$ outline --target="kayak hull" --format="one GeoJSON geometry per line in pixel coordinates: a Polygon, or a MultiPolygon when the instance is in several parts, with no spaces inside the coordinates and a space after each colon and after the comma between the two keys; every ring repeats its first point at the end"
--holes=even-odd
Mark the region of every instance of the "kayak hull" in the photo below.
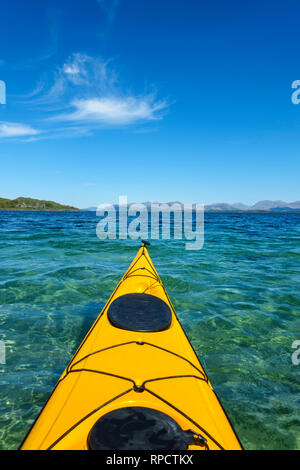
{"type": "MultiPolygon", "coordinates": [[[[206,374],[182,328],[166,291],[153,265],[146,247],[142,246],[138,253],[63,373],[48,401],[21,446],[21,450],[88,450],[91,430],[102,417],[115,410],[131,407],[140,407],[149,408],[168,415],[185,431],[191,430],[196,440],[187,446],[191,450],[201,450],[207,448],[214,450],[233,449],[240,450],[242,447],[208,379],[206,374]],[[119,322],[122,309],[116,310],[115,306],[130,294],[138,294],[143,299],[150,300],[150,296],[161,300],[168,308],[170,315],[168,325],[160,331],[135,331],[117,326],[112,323],[110,316],[112,311],[119,322]],[[201,441],[201,437],[205,438],[206,444],[201,441]]],[[[130,325],[130,314],[120,320],[130,325]]],[[[115,442],[115,450],[119,449],[119,443],[115,442]]]]}

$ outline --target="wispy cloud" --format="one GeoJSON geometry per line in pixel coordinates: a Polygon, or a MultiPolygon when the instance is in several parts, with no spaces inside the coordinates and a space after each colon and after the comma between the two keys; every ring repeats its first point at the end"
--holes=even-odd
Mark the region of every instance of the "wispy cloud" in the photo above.
{"type": "Polygon", "coordinates": [[[168,110],[170,105],[168,99],[159,99],[156,92],[149,90],[140,95],[122,87],[117,73],[112,67],[112,61],[92,57],[85,54],[75,53],[60,66],[55,69],[51,77],[39,81],[33,92],[25,96],[20,97],[17,101],[30,109],[29,113],[39,122],[43,131],[40,135],[36,130],[29,141],[59,137],[65,137],[77,135],[90,134],[105,127],[121,129],[129,126],[136,128],[141,125],[145,127],[148,123],[161,120],[168,110]]]}
{"type": "Polygon", "coordinates": [[[68,114],[55,116],[55,119],[67,121],[75,121],[113,125],[120,126],[132,124],[141,121],[157,120],[163,118],[160,112],[165,109],[167,105],[165,101],[155,101],[154,97],[150,95],[149,96],[138,98],[133,96],[117,97],[109,97],[74,100],[72,104],[75,111],[68,114]]]}
{"type": "Polygon", "coordinates": [[[35,129],[28,125],[19,123],[9,122],[0,122],[0,138],[1,138],[24,137],[37,135],[41,132],[36,129],[35,129]]]}
{"type": "Polygon", "coordinates": [[[99,58],[93,58],[87,55],[77,53],[71,57],[59,68],[55,72],[54,82],[49,89],[44,91],[33,98],[32,105],[41,106],[48,115],[45,119],[49,122],[61,121],[67,124],[84,125],[89,130],[105,125],[119,127],[162,119],[169,106],[167,99],[158,99],[155,93],[151,92],[140,95],[136,95],[129,91],[123,92],[117,74],[110,66],[110,61],[105,61],[99,58]]]}
{"type": "Polygon", "coordinates": [[[61,67],[57,67],[53,74],[52,78],[45,79],[39,83],[35,90],[31,95],[34,98],[29,102],[33,105],[42,106],[48,106],[48,111],[55,109],[66,108],[75,97],[83,97],[108,94],[114,89],[116,78],[115,71],[108,71],[108,67],[109,61],[106,62],[99,58],[94,58],[84,54],[78,53],[74,53],[61,67]]]}

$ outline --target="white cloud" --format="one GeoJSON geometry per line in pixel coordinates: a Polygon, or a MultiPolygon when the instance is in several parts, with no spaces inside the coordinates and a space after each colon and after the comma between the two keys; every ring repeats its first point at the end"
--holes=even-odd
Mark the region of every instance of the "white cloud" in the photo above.
{"type": "Polygon", "coordinates": [[[75,53],[67,61],[60,70],[60,75],[67,85],[84,86],[84,92],[91,91],[102,93],[113,90],[116,85],[117,77],[115,72],[109,68],[109,61],[104,61],[100,58],[94,58],[85,54],[79,53],[75,53]]]}
{"type": "Polygon", "coordinates": [[[124,93],[120,88],[116,72],[109,67],[109,61],[105,62],[99,58],[94,58],[84,54],[77,53],[72,55],[61,68],[56,71],[55,82],[46,94],[38,99],[36,104],[48,104],[51,114],[47,121],[58,121],[68,123],[72,122],[91,130],[100,125],[106,125],[120,127],[161,119],[169,106],[168,100],[158,100],[154,93],[139,95],[128,92],[124,93]]]}
{"type": "Polygon", "coordinates": [[[89,68],[93,61],[89,56],[83,54],[77,53],[72,56],[63,66],[60,73],[64,81],[69,81],[75,85],[88,84],[88,76],[91,71],[89,68]]]}
{"type": "Polygon", "coordinates": [[[72,104],[76,111],[64,115],[58,116],[55,119],[75,121],[97,122],[101,124],[116,125],[126,125],[142,121],[157,120],[162,118],[161,111],[167,107],[166,101],[156,101],[152,95],[139,98],[133,96],[123,97],[111,97],[95,98],[74,100],[72,104]]]}
{"type": "MultiPolygon", "coordinates": [[[[62,109],[67,108],[72,100],[79,97],[81,98],[92,95],[107,95],[108,93],[115,92],[116,75],[114,71],[108,69],[108,62],[104,62],[99,58],[94,58],[84,54],[79,53],[75,53],[60,67],[55,69],[51,82],[44,81],[42,85],[36,88],[37,92],[31,93],[34,98],[30,100],[30,104],[44,107],[49,106],[49,111],[56,109],[62,109]]],[[[30,94],[24,97],[30,99],[30,94]]]]}
{"type": "Polygon", "coordinates": [[[21,137],[31,136],[39,134],[38,130],[32,128],[31,126],[19,123],[5,122],[0,122],[0,138],[21,137]]]}
{"type": "Polygon", "coordinates": [[[35,119],[39,119],[43,128],[42,134],[28,126],[17,125],[13,127],[4,123],[5,127],[0,130],[0,136],[10,134],[31,136],[31,141],[36,140],[90,134],[106,126],[119,128],[132,126],[134,128],[155,121],[161,120],[168,110],[170,103],[165,99],[158,99],[156,93],[151,90],[146,91],[142,94],[138,94],[121,86],[117,73],[111,68],[111,61],[104,61],[100,58],[96,58],[80,53],[75,53],[53,72],[52,77],[49,81],[45,78],[31,94],[23,97],[23,102],[35,112],[35,119]]]}
{"type": "Polygon", "coordinates": [[[80,72],[79,67],[75,64],[64,64],[64,65],[63,69],[66,74],[73,75],[78,75],[80,72]]]}

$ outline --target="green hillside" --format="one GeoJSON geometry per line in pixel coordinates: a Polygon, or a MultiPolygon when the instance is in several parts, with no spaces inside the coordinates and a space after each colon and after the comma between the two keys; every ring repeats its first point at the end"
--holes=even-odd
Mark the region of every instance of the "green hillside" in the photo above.
{"type": "Polygon", "coordinates": [[[18,198],[13,200],[2,198],[0,198],[0,210],[29,210],[52,211],[79,211],[79,209],[71,206],[63,205],[56,203],[52,201],[41,200],[23,197],[18,198]]]}

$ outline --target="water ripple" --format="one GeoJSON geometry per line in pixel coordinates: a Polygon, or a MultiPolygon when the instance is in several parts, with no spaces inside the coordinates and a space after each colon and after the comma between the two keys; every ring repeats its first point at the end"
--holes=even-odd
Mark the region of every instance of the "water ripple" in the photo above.
{"type": "MultiPolygon", "coordinates": [[[[151,247],[151,255],[177,311],[178,315],[198,354],[242,442],[247,449],[299,449],[300,404],[299,399],[299,366],[291,365],[292,342],[300,338],[299,264],[300,246],[300,214],[207,214],[206,219],[204,248],[198,252],[186,252],[182,241],[155,241],[151,247]]],[[[7,365],[0,365],[1,396],[0,401],[0,448],[7,449],[17,448],[38,413],[46,401],[63,369],[136,253],[138,243],[133,241],[99,241],[95,234],[97,219],[94,213],[51,213],[0,212],[0,339],[7,343],[7,365]]]]}

